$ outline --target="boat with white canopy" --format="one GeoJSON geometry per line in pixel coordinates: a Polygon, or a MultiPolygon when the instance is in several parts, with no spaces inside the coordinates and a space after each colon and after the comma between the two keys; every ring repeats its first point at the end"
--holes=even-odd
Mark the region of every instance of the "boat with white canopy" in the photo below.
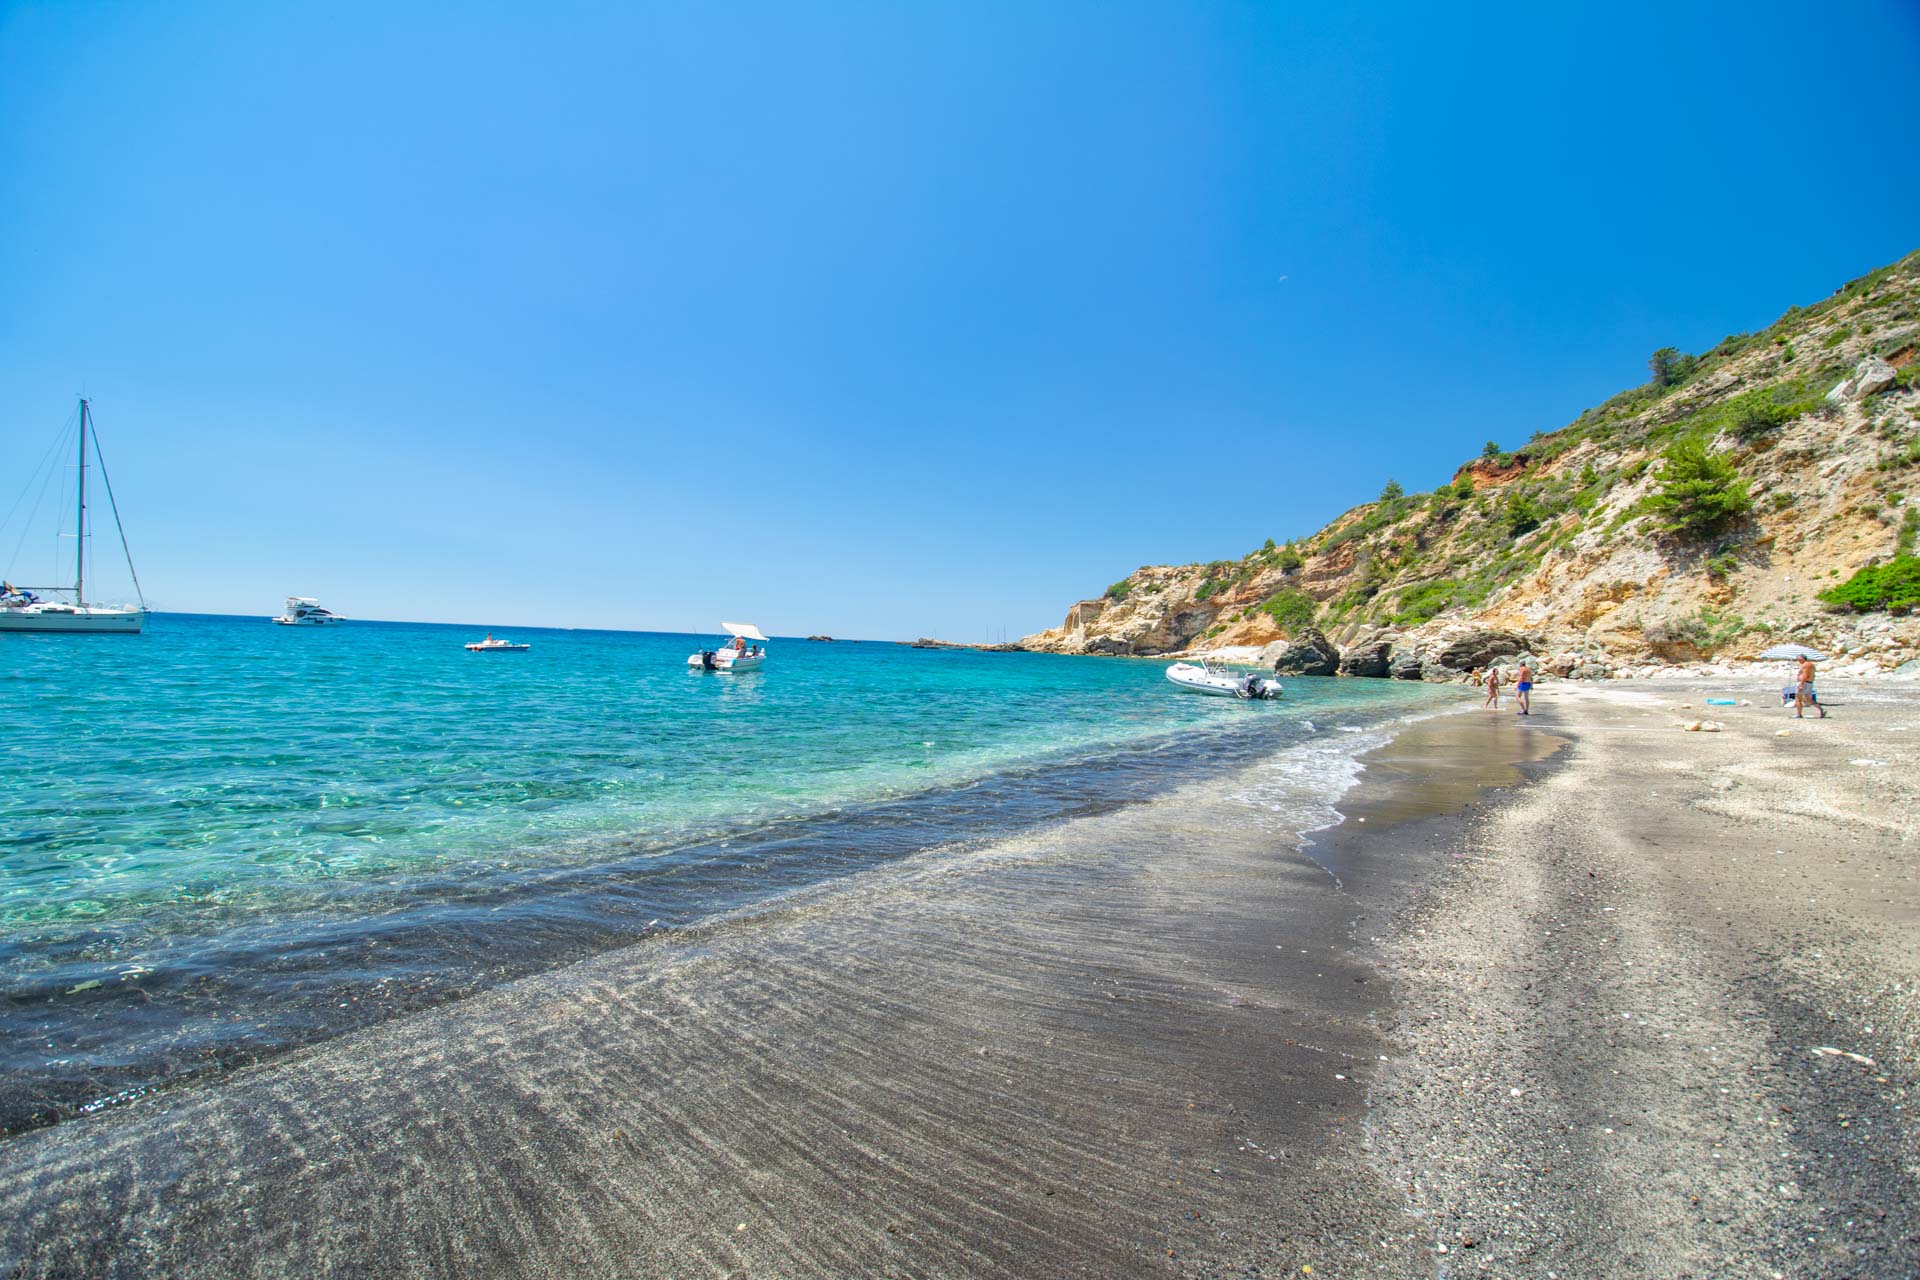
{"type": "Polygon", "coordinates": [[[1255,672],[1243,673],[1234,670],[1218,659],[1205,657],[1197,664],[1189,662],[1174,663],[1165,673],[1167,679],[1182,689],[1207,695],[1256,700],[1274,699],[1282,696],[1282,685],[1278,679],[1255,672]]]}
{"type": "Polygon", "coordinates": [[[704,671],[741,673],[760,669],[766,660],[768,639],[753,623],[724,622],[720,625],[732,638],[712,649],[702,648],[687,659],[688,667],[704,671]]]}

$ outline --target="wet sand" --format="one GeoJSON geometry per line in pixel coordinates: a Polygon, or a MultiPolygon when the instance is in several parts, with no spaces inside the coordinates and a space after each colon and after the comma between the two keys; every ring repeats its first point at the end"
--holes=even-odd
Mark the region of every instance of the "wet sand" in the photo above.
{"type": "Polygon", "coordinates": [[[1917,1244],[1914,1131],[1901,1108],[1915,1070],[1912,748],[1920,702],[1863,703],[1782,740],[1765,708],[1720,712],[1722,735],[1675,730],[1682,689],[1651,693],[1549,687],[1532,722],[1471,712],[1418,723],[1373,755],[1340,825],[1299,849],[1263,802],[1273,773],[1254,768],[1119,811],[865,877],[771,915],[633,947],[209,1081],[0,1143],[0,1269],[22,1275],[1181,1276],[1910,1274],[1917,1244]]]}
{"type": "MultiPolygon", "coordinates": [[[[1171,796],[958,855],[935,856],[762,918],[635,947],[138,1103],[0,1144],[0,1264],[25,1274],[726,1276],[1239,1274],[1361,1257],[1405,1268],[1418,1252],[1397,1191],[1359,1159],[1369,1082],[1391,1049],[1377,1015],[1384,989],[1350,932],[1366,893],[1303,855],[1254,796],[1272,777],[1258,769],[1186,787],[1171,796]]],[[[1512,765],[1482,750],[1478,777],[1510,782],[1512,765]]],[[[1506,733],[1512,757],[1538,754],[1541,735],[1506,733]]],[[[1457,730],[1445,719],[1412,731],[1436,743],[1457,730]]]]}

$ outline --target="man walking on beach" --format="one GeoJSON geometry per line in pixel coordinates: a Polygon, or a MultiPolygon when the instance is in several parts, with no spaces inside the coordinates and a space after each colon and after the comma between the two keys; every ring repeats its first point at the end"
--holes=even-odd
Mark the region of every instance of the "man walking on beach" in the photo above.
{"type": "Polygon", "coordinates": [[[1800,660],[1797,670],[1794,702],[1796,718],[1804,718],[1804,708],[1808,705],[1814,705],[1818,711],[1820,718],[1826,718],[1824,707],[1819,705],[1814,686],[1816,670],[1814,662],[1804,655],[1800,660]]]}
{"type": "Polygon", "coordinates": [[[1534,674],[1529,662],[1523,659],[1516,673],[1515,693],[1519,708],[1517,714],[1524,716],[1530,715],[1530,695],[1534,679],[1534,674]]]}

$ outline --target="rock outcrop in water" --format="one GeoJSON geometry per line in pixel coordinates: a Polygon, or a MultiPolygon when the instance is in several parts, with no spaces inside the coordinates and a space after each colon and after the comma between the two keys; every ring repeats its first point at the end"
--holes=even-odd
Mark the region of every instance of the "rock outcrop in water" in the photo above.
{"type": "Polygon", "coordinates": [[[1277,651],[1271,659],[1276,673],[1287,675],[1332,675],[1338,672],[1342,656],[1321,632],[1309,626],[1292,642],[1279,642],[1277,651]]]}
{"type": "Polygon", "coordinates": [[[1580,678],[1651,673],[1670,664],[1740,660],[1785,639],[1821,646],[1862,672],[1895,669],[1920,657],[1920,625],[1895,602],[1892,612],[1852,612],[1821,595],[1859,571],[1914,552],[1920,512],[1920,253],[1868,275],[1757,333],[1730,337],[1697,358],[1666,349],[1651,362],[1656,377],[1509,452],[1491,448],[1431,494],[1400,494],[1397,485],[1310,535],[1209,564],[1142,566],[1099,597],[1075,602],[1060,627],[1023,638],[1019,648],[1066,653],[1158,655],[1234,648],[1243,654],[1291,652],[1313,629],[1334,652],[1337,669],[1351,676],[1446,679],[1528,652],[1547,673],[1580,678]],[[1728,463],[1748,499],[1729,498],[1724,518],[1691,524],[1660,497],[1676,445],[1703,446],[1709,468],[1728,463]]]}

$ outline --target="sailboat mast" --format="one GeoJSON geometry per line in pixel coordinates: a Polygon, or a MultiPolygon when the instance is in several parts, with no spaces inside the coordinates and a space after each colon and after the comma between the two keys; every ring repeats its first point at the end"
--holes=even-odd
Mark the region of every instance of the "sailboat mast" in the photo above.
{"type": "Polygon", "coordinates": [[[80,400],[80,419],[78,461],[79,465],[76,548],[76,582],[75,589],[76,605],[84,604],[84,559],[86,544],[86,445],[89,424],[89,403],[83,396],[80,400]]]}

